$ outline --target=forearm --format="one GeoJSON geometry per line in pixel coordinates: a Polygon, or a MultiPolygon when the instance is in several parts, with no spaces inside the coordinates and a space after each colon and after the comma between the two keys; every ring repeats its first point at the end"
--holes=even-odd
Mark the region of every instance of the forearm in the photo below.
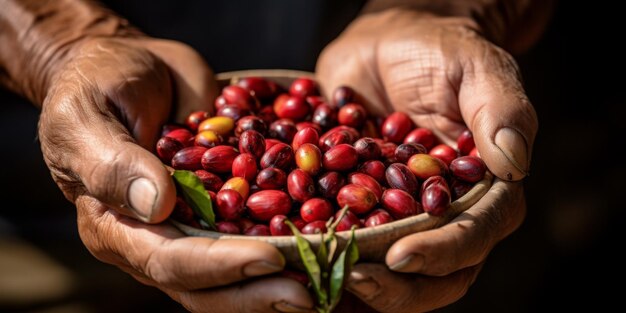
{"type": "Polygon", "coordinates": [[[394,8],[403,8],[425,12],[441,16],[465,17],[473,20],[480,29],[484,36],[493,42],[514,53],[522,52],[531,46],[540,36],[552,13],[556,0],[370,0],[364,9],[362,14],[373,13],[394,8]]]}
{"type": "Polygon", "coordinates": [[[0,84],[26,97],[36,105],[40,105],[45,97],[48,87],[55,73],[56,69],[65,59],[72,44],[91,36],[130,35],[136,33],[125,20],[115,15],[110,11],[92,2],[84,0],[0,0],[0,84]]]}

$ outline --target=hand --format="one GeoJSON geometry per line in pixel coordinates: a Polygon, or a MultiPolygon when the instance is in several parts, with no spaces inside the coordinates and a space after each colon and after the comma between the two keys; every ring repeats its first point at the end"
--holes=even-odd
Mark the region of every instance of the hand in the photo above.
{"type": "Polygon", "coordinates": [[[229,241],[187,237],[167,223],[156,224],[166,219],[173,209],[176,193],[171,177],[159,159],[152,153],[162,125],[173,116],[180,120],[193,110],[210,108],[217,89],[212,73],[199,55],[189,47],[179,43],[142,37],[124,38],[101,38],[83,39],[70,49],[66,63],[58,66],[41,111],[39,134],[44,157],[53,177],[68,199],[77,205],[80,236],[90,252],[100,260],[117,266],[145,284],[157,287],[191,311],[228,312],[268,311],[311,308],[313,304],[305,288],[295,281],[284,278],[271,278],[243,281],[247,279],[280,271],[286,262],[277,249],[270,245],[251,241],[229,241]]]}
{"type": "Polygon", "coordinates": [[[516,64],[512,57],[477,34],[475,23],[461,18],[442,18],[410,11],[394,9],[361,17],[354,21],[343,34],[326,48],[318,60],[317,73],[324,92],[328,93],[340,85],[348,85],[354,88],[372,112],[382,115],[394,110],[408,113],[417,125],[432,129],[444,143],[453,144],[455,139],[466,126],[472,131],[479,151],[491,172],[499,177],[487,194],[474,206],[447,225],[439,229],[412,234],[396,242],[387,253],[386,264],[394,272],[417,273],[428,276],[396,274],[382,265],[364,264],[355,267],[348,288],[373,308],[385,312],[395,312],[432,310],[450,303],[461,297],[474,280],[486,257],[495,244],[515,230],[524,219],[525,205],[521,183],[507,182],[520,180],[527,174],[533,142],[537,127],[537,117],[522,88],[516,64]]]}

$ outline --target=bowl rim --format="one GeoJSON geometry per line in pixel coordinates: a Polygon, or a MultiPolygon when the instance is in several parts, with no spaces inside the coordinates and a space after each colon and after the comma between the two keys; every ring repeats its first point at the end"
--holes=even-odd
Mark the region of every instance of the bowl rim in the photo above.
{"type": "MultiPolygon", "coordinates": [[[[397,220],[392,222],[371,227],[359,228],[355,230],[355,235],[358,243],[359,238],[365,238],[386,233],[392,233],[398,229],[410,229],[412,233],[432,229],[446,224],[468,209],[482,198],[491,187],[494,176],[490,171],[487,171],[483,179],[476,183],[473,188],[461,197],[451,202],[445,214],[441,216],[437,216],[431,215],[425,212],[409,217],[397,220]]],[[[203,229],[196,228],[171,219],[168,220],[185,234],[189,236],[206,237],[214,239],[245,239],[258,240],[281,246],[295,243],[295,236],[251,236],[240,234],[229,234],[203,229]]],[[[314,234],[302,234],[303,237],[315,245],[319,244],[321,239],[320,235],[314,234]]],[[[335,234],[347,241],[350,231],[342,231],[335,234]]]]}

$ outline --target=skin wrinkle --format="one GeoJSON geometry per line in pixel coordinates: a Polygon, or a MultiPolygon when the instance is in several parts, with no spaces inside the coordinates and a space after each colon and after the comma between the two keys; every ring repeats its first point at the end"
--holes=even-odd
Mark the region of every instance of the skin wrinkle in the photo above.
{"type": "MultiPolygon", "coordinates": [[[[420,77],[428,78],[429,82],[413,82],[409,81],[402,84],[390,84],[395,86],[394,90],[389,88],[388,93],[393,94],[404,88],[408,90],[418,90],[412,95],[419,98],[407,101],[413,104],[409,107],[418,107],[424,109],[429,106],[433,108],[427,111],[423,110],[422,113],[415,111],[415,119],[420,125],[425,126],[429,124],[434,125],[440,137],[445,137],[449,144],[454,140],[445,134],[452,132],[460,132],[463,128],[460,119],[452,117],[451,115],[431,114],[442,110],[435,107],[443,103],[448,103],[449,106],[454,106],[455,99],[454,94],[434,92],[436,90],[446,90],[446,87],[438,87],[436,86],[449,85],[447,78],[449,75],[447,70],[443,70],[444,74],[434,74],[433,69],[438,68],[448,69],[451,66],[443,64],[443,61],[435,61],[439,64],[428,62],[434,60],[431,53],[431,57],[425,57],[416,52],[417,59],[423,61],[411,61],[412,57],[408,56],[390,57],[393,61],[396,58],[403,58],[408,60],[400,63],[390,63],[391,67],[399,65],[406,62],[418,62],[415,67],[422,69],[430,69],[427,74],[417,76],[404,66],[403,71],[412,74],[414,80],[419,80],[420,77]],[[426,101],[420,97],[427,94],[431,94],[430,98],[439,99],[434,101],[425,103],[426,101]],[[439,81],[435,84],[435,77],[445,78],[445,82],[439,81]],[[410,85],[421,86],[416,89],[410,85]],[[425,61],[432,65],[424,65],[425,61]],[[425,118],[431,122],[423,122],[425,118]],[[427,107],[423,105],[429,103],[427,107]]],[[[402,51],[407,50],[409,55],[414,51],[422,49],[426,51],[431,51],[432,49],[410,47],[405,49],[389,49],[402,51]]],[[[442,46],[442,40],[440,38],[438,46],[442,46]]],[[[458,89],[450,88],[456,94],[458,89]]],[[[402,79],[395,78],[401,82],[402,79]]]]}
{"type": "MultiPolygon", "coordinates": [[[[95,7],[84,5],[75,10],[71,10],[73,5],[80,5],[78,1],[74,0],[55,1],[46,2],[46,4],[56,4],[60,3],[64,6],[70,8],[67,10],[60,10],[56,13],[65,15],[57,19],[57,23],[63,24],[66,29],[55,29],[54,25],[50,23],[39,25],[46,26],[41,29],[40,38],[25,38],[34,42],[33,50],[26,53],[18,48],[15,52],[11,53],[19,56],[26,55],[33,60],[32,64],[26,64],[34,68],[44,66],[42,69],[50,73],[42,73],[43,77],[35,77],[31,79],[27,76],[33,72],[22,73],[18,79],[21,84],[26,83],[31,84],[20,88],[31,93],[41,93],[45,96],[48,91],[44,89],[49,87],[46,79],[52,77],[52,80],[48,83],[61,84],[67,84],[64,92],[74,92],[73,88],[80,88],[71,79],[82,80],[77,74],[66,75],[68,77],[62,77],[63,81],[55,80],[58,69],[69,69],[68,65],[72,61],[71,57],[76,55],[76,51],[72,49],[63,49],[59,52],[56,45],[50,43],[56,40],[60,43],[65,43],[69,40],[77,40],[72,46],[79,46],[84,49],[86,42],[91,41],[101,44],[105,47],[110,47],[117,52],[114,56],[110,56],[112,64],[117,64],[118,60],[122,60],[126,59],[130,61],[124,65],[128,67],[137,68],[148,67],[148,71],[144,72],[140,72],[140,74],[153,75],[157,65],[150,63],[151,58],[141,50],[140,41],[126,40],[115,40],[115,43],[111,41],[107,43],[103,37],[95,38],[95,36],[115,36],[123,34],[115,34],[121,29],[120,25],[124,23],[123,19],[118,19],[112,16],[109,12],[102,11],[95,7]],[[126,44],[133,48],[128,50],[115,49],[114,44],[126,44]],[[78,34],[68,34],[65,30],[74,28],[79,29],[78,34]],[[84,18],[79,24],[70,24],[74,18],[84,18]],[[111,16],[111,19],[103,19],[103,16],[111,16]],[[79,39],[73,39],[73,35],[77,35],[79,39]],[[140,51],[133,55],[132,51],[140,51]],[[91,29],[91,27],[99,28],[97,30],[91,29]],[[60,38],[67,35],[71,35],[66,38],[60,38]],[[47,29],[52,33],[46,33],[47,29]],[[57,63],[52,67],[51,63],[57,63]],[[113,33],[106,33],[111,30],[113,33]],[[87,16],[77,16],[79,15],[89,15],[87,16]],[[97,12],[93,14],[92,10],[97,12]],[[38,61],[37,58],[43,59],[38,61]]],[[[118,104],[112,101],[103,94],[103,91],[117,92],[114,88],[108,90],[102,81],[98,81],[96,76],[92,76],[96,85],[80,86],[86,88],[77,91],[86,93],[80,97],[72,98],[78,102],[74,103],[77,108],[77,114],[86,114],[89,116],[77,116],[84,119],[84,122],[89,122],[89,124],[74,126],[75,121],[69,121],[66,131],[76,132],[76,131],[89,134],[97,133],[101,128],[95,127],[98,125],[105,125],[102,129],[107,130],[103,132],[111,137],[107,138],[107,144],[111,144],[111,140],[115,143],[125,143],[124,140],[130,138],[128,131],[123,131],[124,126],[130,125],[129,122],[123,122],[123,124],[119,124],[116,118],[123,115],[118,112],[113,111],[116,106],[123,107],[127,109],[126,113],[130,115],[134,112],[143,111],[150,111],[145,113],[154,114],[149,116],[145,123],[141,120],[137,119],[134,123],[134,129],[145,127],[156,133],[158,130],[150,124],[153,119],[158,119],[166,110],[153,112],[152,108],[164,108],[167,103],[163,103],[152,101],[154,99],[144,99],[145,102],[135,103],[132,94],[126,95],[129,99],[125,98],[124,95],[119,95],[121,100],[118,104]],[[87,109],[89,105],[97,106],[95,108],[87,109]],[[120,132],[116,134],[116,129],[120,132]],[[99,83],[104,85],[97,85],[99,83]]],[[[120,264],[126,260],[119,260],[114,256],[119,253],[119,257],[125,256],[126,258],[138,257],[144,258],[146,254],[137,256],[136,253],[145,253],[146,245],[150,249],[161,249],[161,246],[152,246],[152,241],[144,245],[137,241],[132,241],[130,237],[137,238],[135,234],[143,234],[137,229],[142,227],[139,223],[133,222],[128,218],[122,217],[117,213],[108,210],[109,208],[104,206],[93,198],[88,198],[94,201],[89,203],[83,202],[77,202],[80,218],[92,218],[88,211],[93,209],[98,210],[104,210],[105,213],[99,212],[113,217],[107,218],[97,219],[97,223],[111,223],[108,225],[95,225],[101,227],[102,231],[95,234],[99,237],[91,238],[98,243],[86,243],[86,245],[92,244],[98,245],[99,253],[108,258],[107,261],[114,264],[120,264]],[[126,250],[124,249],[134,244],[135,251],[126,250]],[[90,204],[94,206],[91,207],[85,204],[90,204]],[[122,238],[113,238],[117,236],[122,238]]],[[[47,153],[52,153],[63,154],[63,156],[51,156],[51,159],[60,158],[62,162],[71,162],[67,157],[72,154],[63,152],[67,152],[75,153],[79,157],[74,162],[79,162],[84,161],[85,156],[100,156],[93,153],[90,155],[89,150],[84,146],[95,139],[87,135],[74,135],[76,142],[66,142],[67,146],[57,145],[57,142],[49,142],[49,148],[41,149],[47,153]]],[[[423,100],[428,103],[415,104],[418,105],[426,105],[431,107],[431,109],[441,109],[440,104],[446,102],[446,94],[433,92],[434,88],[448,88],[449,81],[447,79],[449,74],[446,70],[445,73],[434,74],[430,77],[426,77],[431,82],[420,82],[426,86],[424,88],[413,90],[422,93],[420,96],[429,97],[435,100],[423,100]]],[[[483,4],[491,3],[488,1],[510,1],[508,0],[481,0],[481,3],[466,0],[462,1],[455,1],[456,6],[446,1],[437,2],[440,10],[455,10],[457,13],[462,11],[460,7],[462,3],[473,3],[472,6],[476,11],[484,15],[483,23],[489,23],[488,19],[496,19],[495,23],[504,21],[505,24],[513,20],[513,18],[505,18],[498,20],[499,16],[493,14],[495,10],[503,9],[492,6],[487,7],[483,4]],[[485,10],[490,10],[490,12],[485,12],[485,10]]],[[[379,61],[379,58],[385,58],[379,52],[384,50],[380,48],[380,43],[376,41],[376,47],[373,54],[368,54],[369,51],[358,45],[353,45],[360,47],[361,51],[358,51],[361,65],[370,66],[375,66],[367,69],[371,71],[376,71],[376,77],[370,77],[371,75],[362,75],[363,79],[383,79],[385,69],[379,61]],[[374,60],[365,59],[373,56],[374,60]],[[375,63],[364,63],[373,61],[375,63]]],[[[368,31],[361,32],[360,40],[367,39],[366,35],[377,34],[388,35],[384,32],[391,29],[386,26],[393,25],[398,27],[402,27],[413,24],[418,19],[411,19],[403,18],[402,14],[396,15],[386,15],[386,23],[382,24],[378,24],[374,18],[372,25],[368,25],[368,31]]],[[[118,88],[119,79],[125,80],[129,77],[134,77],[133,72],[127,71],[122,73],[112,70],[108,72],[97,72],[101,68],[96,67],[97,74],[110,80],[113,87],[118,88]]],[[[523,95],[523,89],[517,89],[515,82],[507,83],[504,85],[497,85],[504,91],[513,95],[506,101],[518,101],[523,95]]],[[[445,125],[446,119],[450,117],[446,114],[455,114],[445,110],[446,113],[434,115],[430,112],[423,117],[427,119],[431,119],[430,123],[437,123],[441,128],[448,127],[453,127],[453,124],[445,125]]],[[[206,305],[202,308],[201,303],[211,303],[204,300],[209,299],[215,290],[203,291],[203,293],[192,293],[197,296],[186,301],[193,301],[194,307],[198,309],[206,309],[206,305]]],[[[460,280],[471,276],[457,275],[453,281],[447,277],[442,279],[448,279],[445,284],[439,284],[439,289],[443,290],[441,287],[448,285],[452,288],[459,288],[461,294],[465,294],[466,286],[462,286],[463,281],[460,280]]],[[[252,293],[259,290],[251,287],[248,289],[237,287],[244,291],[238,292],[233,300],[236,300],[245,296],[255,296],[262,298],[259,294],[252,293]]],[[[458,49],[462,49],[468,47],[473,47],[473,49],[479,49],[478,45],[481,44],[488,48],[490,44],[479,39],[476,42],[458,43],[458,49]]],[[[159,232],[167,233],[168,225],[160,225],[143,228],[145,231],[154,232],[152,235],[161,235],[159,232]]],[[[154,91],[146,86],[137,85],[127,81],[121,83],[127,85],[129,89],[140,90],[145,94],[154,91]]],[[[510,75],[511,69],[506,69],[500,71],[501,76],[490,78],[496,82],[500,80],[516,80],[510,75]]],[[[180,270],[180,264],[172,264],[172,260],[165,258],[161,259],[163,268],[170,268],[173,270],[180,270]]],[[[517,210],[510,218],[509,224],[522,223],[515,216],[519,217],[519,208],[503,207],[507,211],[517,210]]],[[[437,23],[436,29],[445,26],[456,25],[448,20],[444,23],[438,18],[435,18],[428,23],[424,23],[424,25],[432,24],[430,22],[437,23]]],[[[503,185],[504,190],[508,193],[512,193],[519,192],[515,195],[523,200],[523,195],[520,195],[521,188],[513,188],[512,185],[503,185]]],[[[507,231],[506,227],[511,226],[506,223],[501,223],[497,225],[491,225],[496,228],[491,230],[484,229],[481,231],[499,231],[503,232],[507,231]]],[[[375,87],[376,92],[386,92],[391,90],[386,89],[380,80],[367,87],[375,87]]],[[[432,33],[425,30],[421,32],[424,40],[433,41],[434,34],[444,35],[441,33],[432,33]]],[[[229,292],[231,288],[218,289],[216,294],[228,298],[232,296],[229,292]]],[[[185,54],[179,50],[168,54],[174,59],[184,59],[185,54]]],[[[394,289],[402,291],[411,287],[405,279],[394,289]]],[[[483,223],[478,223],[470,227],[488,227],[499,217],[493,216],[494,221],[486,221],[483,223]]],[[[155,84],[159,84],[162,88],[168,82],[157,80],[165,77],[154,77],[149,81],[155,84]]],[[[501,66],[505,67],[510,65],[499,64],[499,62],[510,62],[513,60],[498,60],[492,63],[486,64],[495,67],[501,66]]],[[[458,39],[463,34],[454,34],[454,29],[450,28],[446,28],[451,34],[451,39],[458,39]]],[[[172,93],[161,97],[159,92],[157,99],[163,99],[167,101],[173,99],[169,96],[175,94],[175,88],[172,93]]],[[[342,52],[345,60],[353,46],[344,47],[342,52]]],[[[180,73],[197,73],[194,68],[190,71],[183,67],[178,69],[180,73]]],[[[58,129],[48,128],[42,127],[41,133],[59,131],[58,129]]],[[[175,244],[171,243],[164,246],[165,251],[175,249],[175,244]]],[[[10,45],[20,48],[20,43],[16,43],[10,37],[8,41],[10,45]]],[[[188,252],[191,259],[192,254],[202,252],[192,245],[192,252],[188,252]]],[[[500,58],[499,51],[492,51],[490,58],[500,58]]],[[[459,57],[453,54],[449,55],[450,52],[454,52],[454,50],[443,51],[445,56],[452,57],[459,57]]],[[[428,281],[422,284],[422,289],[427,289],[433,281],[428,281]]],[[[428,307],[428,305],[432,306],[431,299],[425,299],[423,306],[428,307]]],[[[7,57],[6,53],[0,52],[0,63],[7,57]]],[[[450,302],[450,298],[443,298],[437,305],[443,305],[443,302],[450,302]]],[[[533,132],[524,133],[532,140],[526,141],[532,143],[533,132]]],[[[246,299],[244,301],[233,301],[239,306],[243,307],[246,299]]],[[[386,97],[385,105],[389,108],[388,104],[392,102],[390,97],[386,97]]],[[[460,88],[450,88],[455,90],[448,94],[460,93],[460,88]]],[[[486,205],[484,208],[488,213],[494,207],[486,205]]],[[[533,109],[523,108],[524,111],[532,115],[533,109]]],[[[97,57],[107,55],[102,52],[89,57],[97,57]]],[[[130,146],[120,145],[113,148],[122,149],[130,146]]],[[[96,62],[86,65],[92,67],[100,65],[96,62]]],[[[465,248],[477,247],[472,244],[467,244],[465,248]]],[[[443,292],[434,296],[442,296],[447,295],[447,293],[443,292]]],[[[252,311],[263,308],[259,307],[255,307],[247,311],[252,311]]],[[[414,36],[415,40],[420,40],[419,33],[414,36]]],[[[342,40],[350,40],[350,36],[344,36],[342,40]]],[[[10,6],[15,1],[5,0],[10,6]]],[[[168,67],[172,67],[173,62],[166,62],[168,67]]],[[[459,238],[461,233],[455,233],[454,237],[459,238]]],[[[524,118],[531,118],[530,122],[533,123],[533,116],[529,116],[524,118]]],[[[515,10],[503,12],[503,14],[509,14],[515,10]]],[[[356,26],[354,29],[359,34],[360,29],[356,26]]],[[[459,246],[460,242],[456,241],[452,246],[456,245],[459,246]]],[[[52,125],[55,121],[50,121],[46,125],[52,125]]],[[[219,277],[220,273],[209,273],[219,277]]],[[[412,304],[407,296],[406,300],[408,304],[412,304]]],[[[144,160],[153,161],[146,156],[144,160]]],[[[489,219],[490,217],[484,215],[483,219],[489,219]]],[[[82,228],[81,237],[86,230],[82,228]]],[[[442,64],[447,68],[451,64],[442,64]]],[[[86,59],[85,64],[89,63],[90,59],[86,59]]],[[[9,76],[16,71],[11,72],[7,72],[9,76]]],[[[96,140],[95,145],[102,143],[96,140]]],[[[505,119],[500,119],[499,123],[505,121],[505,119]]],[[[0,19],[4,19],[1,12],[0,19]]],[[[148,53],[155,53],[151,49],[148,53]]],[[[492,85],[492,81],[485,82],[492,85]]],[[[160,288],[165,289],[165,287],[157,285],[160,288]]],[[[503,7],[505,10],[512,7],[503,7]]],[[[184,274],[178,273],[177,275],[184,276],[184,274]]],[[[139,164],[133,166],[140,168],[139,164]]],[[[359,43],[356,40],[351,43],[359,43]]],[[[434,49],[442,47],[431,47],[434,49]]],[[[469,283],[474,279],[466,281],[469,283]]],[[[55,18],[54,14],[50,19],[55,18]]],[[[218,263],[225,260],[218,260],[218,263]]],[[[166,69],[170,73],[171,69],[166,69]]],[[[524,129],[522,125],[518,127],[524,129]]],[[[13,36],[9,33],[8,37],[13,36]]],[[[415,84],[420,83],[416,80],[415,84]]],[[[138,160],[133,157],[130,159],[138,160]]],[[[112,145],[105,147],[114,147],[112,145]]],[[[501,197],[502,199],[502,195],[495,195],[501,197]]],[[[522,202],[520,205],[525,206],[522,202]]],[[[431,62],[434,60],[426,60],[431,62]]],[[[189,108],[189,104],[185,104],[189,108]]],[[[262,294],[264,290],[260,290],[262,294]]],[[[36,4],[36,1],[31,2],[36,4]]],[[[62,135],[62,132],[57,135],[62,135]]],[[[27,0],[20,0],[26,2],[27,0]]],[[[52,135],[50,138],[54,139],[52,135]]],[[[452,44],[456,43],[451,41],[452,44]]],[[[385,0],[391,2],[391,0],[385,0]]],[[[388,301],[394,301],[390,299],[388,301]]],[[[32,12],[27,13],[32,14],[32,12]]],[[[364,72],[359,73],[364,74],[364,72]]]]}
{"type": "MultiPolygon", "coordinates": [[[[167,286],[171,288],[178,289],[172,286],[175,285],[176,278],[172,276],[172,272],[163,269],[161,262],[161,258],[160,251],[169,251],[171,246],[171,241],[164,238],[155,245],[161,247],[159,250],[153,249],[149,251],[142,264],[138,265],[135,265],[135,268],[142,272],[147,276],[152,278],[157,284],[167,286]]],[[[138,249],[146,249],[141,247],[138,249]]],[[[185,288],[183,285],[181,289],[185,288]]]]}
{"type": "MultiPolygon", "coordinates": [[[[77,206],[80,236],[90,252],[101,261],[117,265],[139,278],[143,274],[128,269],[140,266],[150,252],[154,251],[150,260],[158,260],[158,266],[150,264],[153,275],[167,275],[186,276],[181,260],[173,260],[164,255],[175,248],[197,263],[207,259],[204,244],[178,241],[160,245],[155,238],[183,236],[177,231],[175,236],[172,225],[160,224],[145,227],[147,241],[140,242],[143,224],[124,217],[112,210],[91,196],[80,182],[84,180],[94,192],[103,191],[98,197],[111,197],[109,189],[114,189],[114,183],[132,179],[132,175],[125,175],[126,170],[97,177],[107,165],[121,168],[120,160],[131,160],[129,171],[153,171],[163,168],[157,166],[155,156],[128,143],[132,138],[126,128],[118,120],[121,115],[113,110],[118,107],[128,114],[130,120],[141,112],[149,114],[131,123],[124,123],[144,132],[158,134],[158,123],[165,120],[171,108],[173,81],[170,72],[189,73],[191,77],[198,80],[189,82],[192,89],[183,90],[190,94],[177,95],[198,103],[211,104],[210,99],[195,99],[192,93],[198,93],[198,98],[210,95],[207,89],[213,79],[211,73],[189,47],[169,41],[161,41],[154,39],[111,39],[103,34],[80,34],[78,39],[67,46],[63,59],[47,59],[52,55],[60,53],[54,50],[57,46],[41,38],[30,52],[34,63],[53,62],[54,68],[47,69],[54,78],[50,87],[39,76],[32,79],[33,84],[22,88],[33,88],[45,96],[46,105],[42,109],[39,129],[42,151],[56,181],[71,181],[76,187],[68,188],[69,183],[58,183],[64,192],[77,206]],[[100,155],[96,150],[113,149],[111,155],[100,155]],[[197,57],[196,61],[187,62],[189,55],[197,57]],[[118,97],[107,98],[105,91],[118,97]],[[134,266],[126,266],[130,259],[134,266]],[[78,167],[84,172],[75,172],[78,167]],[[58,167],[58,175],[53,174],[58,167]],[[62,174],[70,172],[75,175],[62,174]],[[108,49],[108,54],[102,51],[108,49]]],[[[156,182],[162,188],[167,188],[165,200],[158,199],[164,213],[174,206],[171,187],[166,178],[157,175],[156,182]]],[[[216,271],[207,265],[205,269],[190,268],[199,271],[195,277],[206,279],[207,273],[214,277],[213,281],[225,281],[230,274],[216,271]]],[[[231,297],[230,287],[207,290],[192,300],[200,303],[215,294],[231,297]]],[[[248,248],[255,252],[254,247],[266,249],[266,257],[276,258],[278,253],[261,243],[256,243],[248,248]]],[[[55,20],[67,22],[63,27],[72,28],[71,20],[82,17],[67,15],[69,11],[57,11],[68,16],[55,20]]],[[[180,103],[180,110],[201,109],[197,103],[180,103]]],[[[111,26],[105,19],[98,18],[84,24],[103,27],[102,21],[111,26]]],[[[165,277],[171,284],[181,284],[177,279],[192,283],[193,279],[165,277]]],[[[249,296],[259,291],[261,285],[257,285],[241,296],[249,296]]],[[[63,2],[70,7],[79,1],[67,0],[63,2]]],[[[237,264],[231,264],[236,274],[242,268],[237,264]]],[[[60,31],[51,33],[62,37],[67,34],[60,31]]],[[[56,37],[60,43],[68,43],[67,39],[56,37]]],[[[255,311],[259,304],[248,303],[255,311]]],[[[151,279],[150,284],[165,288],[151,279]]],[[[288,302],[295,301],[293,295],[286,298],[288,302]]],[[[307,294],[298,294],[299,299],[307,298],[307,294]]],[[[1,51],[0,62],[7,56],[1,51]]],[[[8,42],[20,48],[20,43],[8,42]]],[[[228,261],[218,258],[216,263],[228,261]]]]}
{"type": "MultiPolygon", "coordinates": [[[[363,49],[359,49],[357,55],[359,58],[359,62],[365,71],[367,75],[371,78],[370,81],[375,82],[380,81],[380,76],[379,71],[377,66],[373,66],[373,69],[369,68],[371,67],[366,65],[369,64],[364,60],[369,59],[363,55],[363,49]]],[[[381,104],[389,110],[387,103],[388,103],[387,99],[387,94],[379,88],[375,88],[377,101],[379,105],[381,104]]],[[[374,39],[372,43],[374,48],[372,52],[374,53],[374,58],[376,58],[377,51],[376,47],[380,46],[377,39],[374,39]]]]}
{"type": "MultiPolygon", "coordinates": [[[[120,160],[124,158],[120,156],[123,151],[116,150],[113,155],[100,156],[86,166],[85,166],[77,172],[81,172],[83,181],[91,182],[86,185],[89,193],[96,196],[116,194],[115,190],[111,190],[117,186],[118,181],[120,160]],[[106,182],[103,184],[97,184],[92,182],[106,182]],[[95,189],[90,189],[95,187],[95,189]]],[[[117,207],[127,203],[107,203],[117,207]]],[[[101,199],[105,201],[110,201],[114,199],[101,199]]]]}
{"type": "MultiPolygon", "coordinates": [[[[83,212],[79,212],[78,220],[79,230],[79,234],[81,238],[86,244],[86,246],[92,255],[103,262],[117,264],[119,263],[128,264],[118,251],[114,250],[112,246],[101,240],[98,238],[107,238],[112,235],[108,226],[111,226],[111,214],[106,210],[102,208],[96,208],[86,213],[93,218],[85,220],[83,212]]],[[[84,195],[80,195],[76,202],[84,202],[88,206],[100,206],[91,197],[84,195]],[[81,200],[84,196],[85,198],[81,200]]]]}
{"type": "MultiPolygon", "coordinates": [[[[172,272],[161,267],[162,259],[170,255],[176,255],[181,252],[173,249],[172,245],[175,241],[169,241],[169,253],[163,252],[168,250],[164,249],[158,254],[159,258],[155,260],[157,265],[161,268],[161,272],[167,276],[171,276],[165,279],[166,285],[175,286],[179,286],[180,290],[188,289],[189,290],[195,289],[192,287],[194,283],[193,280],[181,280],[182,284],[177,284],[176,282],[179,278],[172,275],[176,271],[189,274],[186,276],[197,277],[202,274],[201,272],[184,270],[185,268],[189,269],[189,264],[179,262],[172,272]]],[[[201,245],[198,243],[194,243],[193,247],[188,250],[189,259],[194,259],[190,256],[197,255],[214,255],[210,252],[215,242],[211,241],[210,243],[201,245]]],[[[191,266],[192,269],[196,267],[191,266]]]]}

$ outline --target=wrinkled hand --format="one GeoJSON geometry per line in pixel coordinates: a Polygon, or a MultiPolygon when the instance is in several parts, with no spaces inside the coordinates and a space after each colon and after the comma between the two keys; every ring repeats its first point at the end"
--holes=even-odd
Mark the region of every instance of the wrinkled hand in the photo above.
{"type": "Polygon", "coordinates": [[[216,241],[206,238],[186,237],[168,223],[154,224],[165,220],[173,209],[176,193],[173,181],[159,159],[152,153],[162,125],[172,117],[180,121],[191,111],[210,108],[217,89],[212,73],[200,56],[192,49],[180,43],[146,38],[90,38],[74,44],[66,63],[59,66],[42,108],[39,127],[39,135],[44,156],[55,180],[69,200],[77,205],[80,236],[86,246],[98,259],[117,266],[145,284],[157,287],[192,311],[213,312],[237,312],[289,310],[300,307],[311,308],[312,303],[305,288],[295,281],[284,278],[269,278],[239,282],[246,279],[279,271],[286,262],[275,247],[260,242],[244,241],[216,241]]]}
{"type": "Polygon", "coordinates": [[[350,278],[348,289],[371,307],[384,312],[410,312],[431,310],[453,302],[462,296],[475,279],[486,257],[495,244],[515,230],[523,221],[525,214],[525,204],[522,185],[519,181],[527,174],[533,142],[537,127],[536,115],[522,88],[516,63],[511,56],[478,35],[474,22],[459,18],[443,18],[402,10],[389,10],[384,12],[362,16],[353,22],[344,33],[324,50],[317,63],[317,75],[326,94],[341,85],[351,85],[361,96],[370,110],[381,116],[395,110],[408,113],[418,126],[430,128],[445,143],[454,144],[456,138],[467,125],[473,133],[480,154],[490,170],[499,178],[485,196],[476,204],[449,224],[439,229],[412,234],[397,241],[387,253],[386,266],[375,264],[363,264],[356,266],[350,278]],[[423,274],[419,275],[403,275],[390,271],[423,274]]]}

